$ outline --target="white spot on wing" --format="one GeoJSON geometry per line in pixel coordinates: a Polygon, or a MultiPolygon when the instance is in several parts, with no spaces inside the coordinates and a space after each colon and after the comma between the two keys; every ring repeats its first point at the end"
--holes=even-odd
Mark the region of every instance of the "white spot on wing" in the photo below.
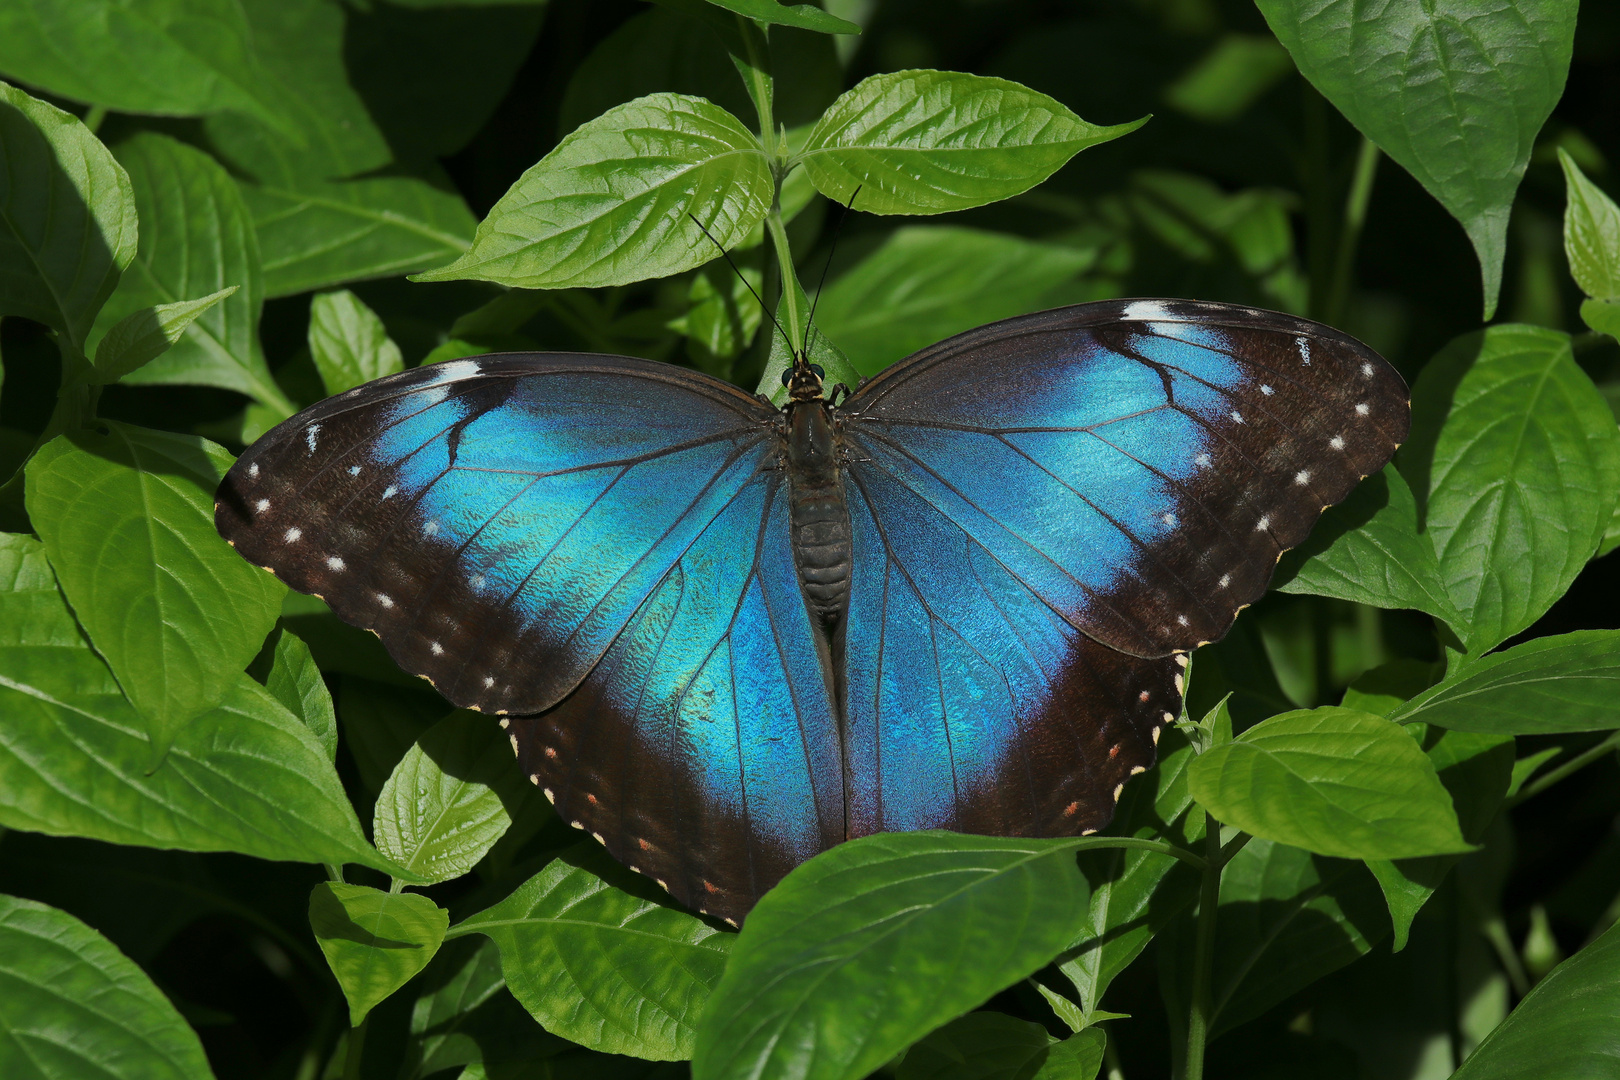
{"type": "Polygon", "coordinates": [[[397,488],[390,484],[384,491],[381,496],[381,500],[385,500],[397,493],[397,488]]]}
{"type": "Polygon", "coordinates": [[[1236,423],[1243,424],[1244,420],[1240,413],[1236,410],[1232,410],[1230,414],[1231,419],[1236,423]]]}
{"type": "Polygon", "coordinates": [[[424,524],[423,529],[424,533],[428,535],[435,535],[439,527],[437,522],[430,520],[424,524]]]}
{"type": "Polygon", "coordinates": [[[1295,474],[1294,481],[1297,484],[1302,486],[1308,483],[1310,479],[1310,474],[1308,470],[1301,470],[1295,474]]]}
{"type": "Polygon", "coordinates": [[[1309,367],[1311,363],[1310,348],[1309,341],[1305,338],[1301,337],[1296,339],[1296,343],[1300,352],[1302,364],[1309,367]]]}
{"type": "Polygon", "coordinates": [[[346,567],[345,561],[340,556],[331,556],[326,560],[326,564],[329,569],[333,571],[343,571],[346,567]]]}
{"type": "MultiPolygon", "coordinates": [[[[1175,718],[1173,714],[1167,711],[1163,713],[1163,723],[1174,723],[1175,718]]],[[[1158,729],[1155,729],[1156,734],[1158,729]]]]}
{"type": "Polygon", "coordinates": [[[518,740],[515,734],[509,734],[509,739],[515,754],[519,753],[519,745],[518,740]]]}
{"type": "Polygon", "coordinates": [[[483,575],[479,574],[474,576],[469,580],[469,584],[475,589],[481,589],[485,583],[485,579],[483,575]]]}
{"type": "Polygon", "coordinates": [[[1270,520],[1269,515],[1264,515],[1258,521],[1256,527],[1256,531],[1262,531],[1268,529],[1270,524],[1270,520]]]}
{"type": "Polygon", "coordinates": [[[1359,369],[1363,377],[1370,377],[1373,375],[1374,371],[1373,365],[1368,362],[1364,362],[1359,369]]]}
{"type": "Polygon", "coordinates": [[[1165,525],[1173,527],[1177,524],[1177,519],[1173,513],[1164,513],[1161,519],[1165,525]]]}
{"type": "Polygon", "coordinates": [[[1335,435],[1330,441],[1330,446],[1337,450],[1343,450],[1345,446],[1345,442],[1342,437],[1335,435]]]}
{"type": "Polygon", "coordinates": [[[262,498],[255,503],[256,510],[262,513],[270,508],[270,500],[262,498]]]}
{"type": "Polygon", "coordinates": [[[430,643],[430,650],[434,656],[439,656],[443,655],[444,651],[441,645],[436,641],[430,643]]]}
{"type": "Polygon", "coordinates": [[[301,529],[295,526],[287,529],[284,535],[284,541],[289,543],[294,542],[300,539],[302,535],[301,529]]]}
{"type": "Polygon", "coordinates": [[[491,676],[486,676],[483,681],[485,688],[490,688],[494,686],[495,682],[494,678],[491,676]]]}
{"type": "Polygon", "coordinates": [[[1361,416],[1365,416],[1369,414],[1370,410],[1368,405],[1365,403],[1358,403],[1355,407],[1356,413],[1361,416]]]}
{"type": "Polygon", "coordinates": [[[439,385],[459,381],[477,376],[481,371],[481,365],[477,361],[469,359],[460,359],[444,362],[436,365],[437,371],[431,385],[439,385]]]}
{"type": "Polygon", "coordinates": [[[1178,616],[1177,619],[1178,624],[1185,626],[1190,625],[1187,618],[1184,614],[1178,616]]]}
{"type": "Polygon", "coordinates": [[[376,596],[377,601],[384,609],[391,609],[394,605],[392,598],[385,594],[377,593],[376,596]]]}
{"type": "Polygon", "coordinates": [[[1150,300],[1138,300],[1127,305],[1123,314],[1124,320],[1141,321],[1165,320],[1170,317],[1168,311],[1161,302],[1150,300]]]}
{"type": "Polygon", "coordinates": [[[257,478],[260,472],[260,468],[257,462],[250,464],[248,472],[251,478],[257,478]]]}
{"type": "Polygon", "coordinates": [[[353,465],[349,467],[348,472],[350,476],[358,476],[362,470],[362,467],[358,465],[353,465]]]}
{"type": "Polygon", "coordinates": [[[1209,454],[1205,453],[1200,453],[1195,459],[1195,464],[1201,467],[1208,467],[1212,464],[1212,460],[1209,454]]]}
{"type": "Polygon", "coordinates": [[[1230,583],[1230,575],[1228,574],[1222,576],[1219,581],[1219,587],[1224,588],[1228,587],[1230,583]]]}
{"type": "Polygon", "coordinates": [[[312,453],[316,450],[317,442],[317,435],[320,429],[320,424],[315,424],[306,429],[305,436],[309,452],[312,453]]]}
{"type": "Polygon", "coordinates": [[[1275,392],[1271,386],[1263,384],[1260,386],[1261,393],[1267,396],[1272,396],[1275,392]]]}

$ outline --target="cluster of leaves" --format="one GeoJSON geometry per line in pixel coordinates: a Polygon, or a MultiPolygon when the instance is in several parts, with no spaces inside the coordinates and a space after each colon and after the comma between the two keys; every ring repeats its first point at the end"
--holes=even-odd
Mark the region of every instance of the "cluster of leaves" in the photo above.
{"type": "MultiPolygon", "coordinates": [[[[1571,63],[1574,0],[1530,0],[1488,13],[1463,2],[1371,14],[1260,0],[1264,27],[1162,27],[1172,59],[1188,38],[1208,45],[1154,90],[1180,123],[1217,129],[1306,80],[1362,134],[1345,183],[1306,167],[1307,260],[1295,256],[1289,193],[1145,166],[1097,194],[1033,190],[1079,153],[1143,125],[1096,126],[1023,82],[894,63],[841,91],[855,31],[885,27],[864,3],[782,6],[775,0],[665,0],[622,21],[576,64],[555,111],[564,134],[477,222],[443,169],[496,112],[540,32],[568,32],[562,11],[433,0],[346,10],[331,0],[28,0],[0,13],[0,75],[0,134],[0,295],[10,386],[50,406],[0,438],[0,763],[1,886],[0,922],[0,1059],[39,1076],[252,1074],[241,1053],[196,1035],[233,1019],[145,966],[189,939],[202,966],[222,931],[303,997],[308,1020],[281,1023],[259,1076],[643,1076],[689,1066],[697,1077],[1091,1077],[1204,1074],[1205,1044],[1238,1026],[1287,1014],[1302,1072],[1334,1076],[1332,975],[1390,936],[1396,953],[1421,954],[1438,897],[1473,905],[1474,946],[1494,950],[1468,1004],[1447,999],[1440,1062],[1375,1074],[1460,1077],[1575,1074],[1601,1058],[1620,1009],[1620,905],[1587,914],[1588,945],[1561,966],[1543,914],[1521,950],[1500,907],[1509,808],[1598,762],[1610,769],[1620,730],[1620,631],[1526,635],[1596,558],[1620,544],[1620,433],[1598,373],[1620,329],[1620,210],[1580,169],[1591,144],[1566,138],[1564,247],[1590,334],[1516,321],[1465,333],[1420,367],[1411,442],[1280,565],[1280,599],[1194,658],[1185,720],[1161,742],[1159,766],[1127,787],[1110,835],[1050,842],[923,833],[867,837],[813,859],[764,899],[739,935],[691,914],[561,824],[519,774],[500,730],[400,676],[373,642],[240,559],[212,532],[212,491],[239,446],[302,405],[404,367],[509,347],[585,347],[675,359],[775,395],[791,351],[748,296],[759,290],[785,333],[847,384],[948,333],[1050,304],[1120,294],[1140,283],[1380,325],[1351,270],[1380,152],[1394,159],[1461,223],[1479,258],[1487,319],[1497,306],[1515,196],[1571,63]],[[815,312],[799,280],[830,204],[851,204],[866,222],[815,312]],[[1023,236],[993,216],[889,229],[873,217],[971,212],[1012,198],[1007,213],[1042,216],[1023,236]],[[1151,945],[1163,1024],[1101,1008],[1129,1002],[1151,945]],[[1407,629],[1349,649],[1334,614],[1378,622],[1407,629]],[[1287,640],[1298,611],[1321,620],[1315,657],[1297,663],[1287,640]],[[266,342],[298,338],[273,368],[266,342]],[[1154,251],[1181,269],[1156,277],[1154,251]]],[[[1106,68],[1109,27],[1099,19],[1078,36],[1106,68]]],[[[1076,38],[1042,32],[1066,64],[1076,38]]],[[[1612,850],[1594,875],[1615,893],[1612,850]]]]}

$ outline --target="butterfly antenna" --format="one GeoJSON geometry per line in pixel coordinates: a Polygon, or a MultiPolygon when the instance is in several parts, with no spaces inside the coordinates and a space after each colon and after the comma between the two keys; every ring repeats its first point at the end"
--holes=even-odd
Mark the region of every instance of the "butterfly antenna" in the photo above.
{"type": "Polygon", "coordinates": [[[791,353],[792,342],[790,337],[756,291],[743,275],[729,254],[695,216],[688,211],[688,216],[716,247],[759,305],[762,311],[771,321],[783,338],[791,353]]]}
{"type": "Polygon", "coordinates": [[[805,331],[805,342],[803,351],[808,357],[811,328],[814,324],[814,315],[836,248],[836,244],[841,232],[842,226],[855,198],[863,185],[858,185],[850,197],[849,202],[844,205],[835,226],[828,257],[822,272],[807,320],[805,331]]]}

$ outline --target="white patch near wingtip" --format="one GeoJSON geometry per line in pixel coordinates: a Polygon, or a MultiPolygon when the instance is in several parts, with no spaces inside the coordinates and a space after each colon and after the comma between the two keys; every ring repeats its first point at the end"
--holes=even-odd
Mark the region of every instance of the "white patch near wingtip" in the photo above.
{"type": "Polygon", "coordinates": [[[1367,362],[1365,362],[1361,365],[1360,372],[1363,377],[1371,377],[1374,372],[1374,366],[1367,362]]]}
{"type": "Polygon", "coordinates": [[[385,500],[397,493],[397,488],[393,485],[389,485],[384,491],[381,496],[381,500],[385,500]]]}
{"type": "Polygon", "coordinates": [[[437,533],[439,527],[437,522],[430,520],[424,524],[423,529],[424,533],[431,536],[437,533]]]}
{"type": "Polygon", "coordinates": [[[295,526],[287,529],[284,535],[284,541],[289,543],[294,542],[300,539],[302,535],[301,529],[295,526]]]}
{"type": "Polygon", "coordinates": [[[430,649],[434,656],[439,656],[443,655],[444,651],[441,645],[436,641],[430,643],[430,649]]]}
{"type": "Polygon", "coordinates": [[[255,503],[255,509],[260,513],[267,511],[271,505],[270,500],[262,498],[255,503]]]}
{"type": "Polygon", "coordinates": [[[1139,321],[1149,321],[1164,320],[1170,318],[1169,312],[1161,302],[1150,300],[1139,300],[1126,305],[1122,318],[1126,320],[1139,321]]]}
{"type": "Polygon", "coordinates": [[[1306,366],[1311,366],[1310,346],[1309,342],[1305,337],[1296,338],[1296,343],[1300,351],[1302,364],[1306,366]]]}
{"type": "Polygon", "coordinates": [[[1212,460],[1209,454],[1205,453],[1200,453],[1195,459],[1195,464],[1201,467],[1208,467],[1212,464],[1212,460]]]}
{"type": "Polygon", "coordinates": [[[386,609],[391,609],[394,605],[392,598],[385,594],[377,593],[375,598],[379,604],[386,609]]]}
{"type": "Polygon", "coordinates": [[[1221,577],[1219,581],[1219,585],[1222,589],[1228,587],[1230,583],[1230,575],[1226,574],[1221,577]]]}
{"type": "Polygon", "coordinates": [[[346,569],[346,563],[340,556],[330,556],[326,561],[327,568],[333,571],[342,571],[346,569]]]}
{"type": "Polygon", "coordinates": [[[1365,403],[1358,403],[1355,407],[1356,413],[1361,416],[1367,416],[1370,411],[1369,406],[1365,403]]]}
{"type": "Polygon", "coordinates": [[[495,679],[491,676],[486,676],[484,679],[484,685],[487,689],[493,687],[495,683],[495,679]]]}
{"type": "Polygon", "coordinates": [[[1272,396],[1275,392],[1271,386],[1263,384],[1260,387],[1262,394],[1266,396],[1272,396]]]}
{"type": "Polygon", "coordinates": [[[1177,524],[1177,519],[1173,513],[1164,513],[1161,519],[1165,525],[1173,527],[1177,524]]]}
{"type": "Polygon", "coordinates": [[[257,478],[260,472],[260,468],[257,462],[250,464],[248,472],[251,478],[257,478]]]}
{"type": "Polygon", "coordinates": [[[1337,450],[1343,450],[1345,446],[1345,442],[1342,436],[1335,435],[1330,441],[1330,446],[1337,450]]]}
{"type": "Polygon", "coordinates": [[[1177,620],[1178,624],[1185,626],[1189,625],[1188,618],[1184,615],[1178,615],[1177,620]]]}
{"type": "Polygon", "coordinates": [[[1233,410],[1230,414],[1231,419],[1236,423],[1241,424],[1245,422],[1241,414],[1237,410],[1233,410]]]}
{"type": "Polygon", "coordinates": [[[349,466],[348,472],[350,476],[358,476],[362,470],[362,467],[358,465],[349,466]]]}
{"type": "Polygon", "coordinates": [[[1310,479],[1310,472],[1307,470],[1301,470],[1295,474],[1294,481],[1297,484],[1302,486],[1308,483],[1310,479]]]}
{"type": "Polygon", "coordinates": [[[515,755],[519,752],[519,745],[518,740],[515,734],[509,734],[509,740],[512,746],[515,755]]]}
{"type": "Polygon", "coordinates": [[[317,442],[317,435],[320,429],[320,424],[315,424],[307,428],[305,434],[307,444],[309,452],[312,453],[316,450],[317,442]]]}
{"type": "Polygon", "coordinates": [[[459,359],[436,364],[437,372],[430,385],[439,385],[459,381],[477,376],[481,373],[481,365],[477,361],[469,359],[459,359]]]}
{"type": "Polygon", "coordinates": [[[468,581],[472,588],[477,589],[481,589],[485,583],[485,579],[483,575],[479,574],[474,576],[468,581]]]}

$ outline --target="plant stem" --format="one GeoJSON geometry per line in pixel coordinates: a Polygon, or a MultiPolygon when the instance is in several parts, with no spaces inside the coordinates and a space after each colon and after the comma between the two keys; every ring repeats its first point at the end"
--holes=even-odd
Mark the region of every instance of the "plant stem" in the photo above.
{"type": "MultiPolygon", "coordinates": [[[[1104,848],[1132,848],[1151,851],[1175,857],[1202,872],[1208,867],[1208,861],[1194,852],[1165,842],[1133,837],[1110,837],[1097,836],[1076,839],[1073,843],[1076,851],[1104,848]]],[[[1245,834],[1243,842],[1248,841],[1245,834]]],[[[1234,844],[1242,845],[1235,840],[1234,844]]]]}
{"type": "Polygon", "coordinates": [[[785,301],[785,329],[790,340],[790,348],[796,349],[805,337],[803,330],[809,314],[803,309],[804,293],[797,280],[790,246],[780,210],[780,182],[778,180],[771,208],[766,216],[766,231],[770,235],[781,277],[782,294],[785,301]]]}
{"type": "Polygon", "coordinates": [[[1522,961],[1509,935],[1504,921],[1500,915],[1495,915],[1480,921],[1481,932],[1497,954],[1498,960],[1505,972],[1517,998],[1522,999],[1531,990],[1531,983],[1522,961]]]}
{"type": "Polygon", "coordinates": [[[1369,139],[1363,137],[1345,204],[1341,231],[1338,240],[1329,291],[1322,309],[1324,320],[1332,324],[1342,318],[1348,301],[1356,253],[1366,216],[1380,155],[1378,147],[1369,139]]]}
{"type": "Polygon", "coordinates": [[[1220,838],[1220,826],[1214,817],[1206,812],[1206,866],[1203,877],[1198,918],[1192,992],[1187,1027],[1187,1040],[1181,1080],[1202,1080],[1204,1057],[1211,1020],[1211,988],[1217,914],[1223,849],[1220,838]]]}
{"type": "Polygon", "coordinates": [[[106,117],[108,110],[104,105],[92,105],[87,111],[81,122],[92,134],[96,133],[106,117]]]}
{"type": "Polygon", "coordinates": [[[342,1075],[344,1080],[361,1080],[361,1067],[363,1058],[365,1038],[369,1015],[357,1025],[351,1028],[346,1049],[345,1062],[342,1075]]]}
{"type": "Polygon", "coordinates": [[[774,162],[778,155],[773,106],[774,89],[768,44],[758,24],[740,14],[736,16],[744,54],[733,58],[756,110],[761,141],[767,155],[774,162]]]}
{"type": "Polygon", "coordinates": [[[1522,788],[1508,804],[1510,808],[1536,795],[1566,778],[1575,772],[1600,759],[1613,750],[1620,749],[1620,731],[1616,731],[1607,738],[1532,781],[1522,788]]]}

